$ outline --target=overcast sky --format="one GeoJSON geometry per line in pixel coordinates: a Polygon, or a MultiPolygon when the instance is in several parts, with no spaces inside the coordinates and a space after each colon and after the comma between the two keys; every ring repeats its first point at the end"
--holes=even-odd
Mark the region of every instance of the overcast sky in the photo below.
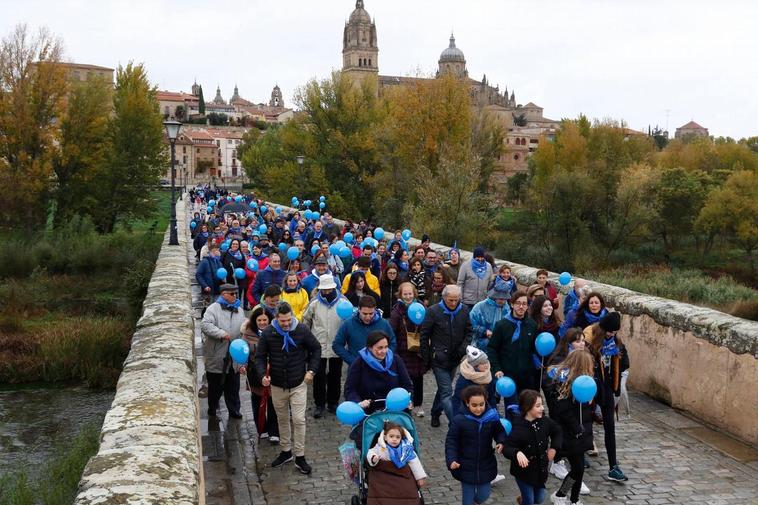
{"type": "MultiPolygon", "coordinates": [[[[545,108],[545,116],[557,119],[585,114],[591,117],[623,119],[633,128],[647,130],[647,125],[667,125],[671,131],[692,119],[709,129],[711,134],[737,137],[758,135],[755,119],[758,115],[758,29],[758,1],[714,0],[365,0],[365,7],[377,22],[380,73],[394,75],[435,72],[440,52],[447,47],[451,29],[466,57],[470,76],[515,90],[518,104],[532,101],[545,108]]],[[[0,32],[5,36],[20,22],[34,28],[45,25],[64,40],[67,60],[113,67],[131,60],[145,63],[152,81],[161,89],[189,91],[195,77],[202,86],[207,101],[213,98],[217,84],[228,101],[236,82],[243,97],[256,102],[268,101],[272,87],[278,82],[289,105],[296,87],[313,77],[324,77],[341,66],[343,25],[356,4],[354,0],[200,0],[47,0],[0,0],[0,32]]]]}

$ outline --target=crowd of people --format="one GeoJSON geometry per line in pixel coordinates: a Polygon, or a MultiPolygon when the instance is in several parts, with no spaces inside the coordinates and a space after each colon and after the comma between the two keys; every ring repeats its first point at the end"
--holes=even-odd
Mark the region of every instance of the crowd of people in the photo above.
{"type": "MultiPolygon", "coordinates": [[[[562,297],[545,270],[538,270],[535,283],[523,288],[507,264],[499,266],[483,247],[475,247],[471,259],[463,261],[455,244],[445,255],[431,247],[430,237],[424,235],[418,245],[411,245],[408,231],[385,231],[364,221],[339,225],[325,209],[325,198],[283,209],[246,195],[230,195],[207,187],[191,190],[192,219],[190,229],[197,258],[196,277],[207,303],[201,327],[204,339],[209,416],[215,416],[223,395],[230,417],[240,418],[240,377],[244,377],[250,390],[255,421],[263,438],[281,446],[272,468],[292,461],[304,475],[313,471],[305,459],[307,386],[312,384],[313,418],[335,413],[341,399],[358,403],[367,414],[383,408],[382,402],[393,388],[402,387],[412,395],[408,411],[419,421],[425,417],[424,376],[431,371],[437,386],[429,413],[431,428],[441,428],[443,413],[447,424],[444,460],[453,477],[461,482],[463,505],[481,504],[489,498],[491,482],[504,478],[498,472],[498,454],[505,456],[520,490],[519,503],[527,505],[545,500],[548,472],[562,480],[551,499],[556,504],[580,504],[580,495],[590,492],[583,482],[587,453],[594,453],[592,422],[602,423],[609,468],[604,477],[615,482],[627,481],[617,459],[613,416],[628,374],[629,357],[619,336],[620,318],[582,279],[575,279],[569,293],[562,297]],[[598,390],[593,404],[577,402],[572,393],[572,381],[585,374],[595,378],[598,390]],[[248,364],[238,364],[229,358],[229,343],[243,337],[251,350],[248,364]],[[554,336],[557,346],[544,360],[537,355],[535,339],[544,332],[554,336]],[[494,385],[502,377],[509,377],[517,385],[511,397],[501,398],[494,385]],[[423,320],[415,322],[408,309],[416,302],[426,306],[423,320]],[[500,403],[513,431],[507,434],[499,416],[500,403]],[[339,311],[346,299],[355,309],[347,317],[339,311]],[[349,367],[342,391],[343,362],[349,367]]],[[[409,434],[392,424],[367,454],[369,466],[387,458],[401,467],[409,464],[418,487],[426,484],[426,474],[412,449],[401,458],[409,434]]]]}

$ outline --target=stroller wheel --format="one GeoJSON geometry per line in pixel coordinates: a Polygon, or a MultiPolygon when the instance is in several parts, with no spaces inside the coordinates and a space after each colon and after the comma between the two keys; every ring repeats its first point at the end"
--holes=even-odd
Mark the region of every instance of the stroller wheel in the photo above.
{"type": "Polygon", "coordinates": [[[351,505],[361,505],[361,500],[359,496],[355,495],[351,497],[351,505]]]}

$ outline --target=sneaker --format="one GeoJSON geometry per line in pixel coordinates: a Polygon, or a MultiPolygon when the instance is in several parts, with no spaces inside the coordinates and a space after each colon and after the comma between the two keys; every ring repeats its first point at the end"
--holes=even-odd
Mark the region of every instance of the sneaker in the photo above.
{"type": "Polygon", "coordinates": [[[206,398],[208,394],[208,389],[207,385],[203,384],[198,391],[198,397],[201,398],[206,398]]]}
{"type": "Polygon", "coordinates": [[[416,417],[422,418],[425,416],[425,412],[423,408],[419,407],[418,406],[415,413],[416,417]]]}
{"type": "Polygon", "coordinates": [[[555,462],[551,465],[549,470],[551,474],[552,474],[560,480],[563,480],[568,475],[569,471],[566,465],[564,460],[560,460],[562,461],[555,462]]]}
{"type": "Polygon", "coordinates": [[[583,502],[580,500],[579,500],[575,502],[570,502],[571,505],[583,505],[583,502]]]}
{"type": "Polygon", "coordinates": [[[322,406],[316,406],[313,413],[313,417],[317,419],[322,418],[324,414],[324,407],[322,406]]]}
{"type": "Polygon", "coordinates": [[[264,439],[269,438],[269,434],[266,432],[263,433],[259,435],[261,436],[258,438],[264,439]]]}
{"type": "Polygon", "coordinates": [[[505,480],[505,476],[502,474],[497,474],[490,484],[493,485],[503,480],[505,480]]]}
{"type": "Polygon", "coordinates": [[[435,416],[433,415],[431,419],[431,427],[435,427],[434,428],[440,427],[441,423],[440,422],[440,417],[439,415],[435,416]]]}
{"type": "Polygon", "coordinates": [[[269,438],[269,442],[273,445],[278,445],[280,441],[280,438],[277,436],[270,436],[269,438]]]}
{"type": "Polygon", "coordinates": [[[615,465],[609,472],[606,478],[609,480],[617,482],[623,482],[629,480],[624,474],[618,465],[615,465]]]}
{"type": "Polygon", "coordinates": [[[589,495],[591,492],[584,482],[582,482],[580,491],[580,495],[589,495]]]}
{"type": "Polygon", "coordinates": [[[293,461],[292,451],[282,451],[272,463],[271,462],[271,467],[274,468],[278,467],[286,463],[293,461]]]}
{"type": "Polygon", "coordinates": [[[295,458],[295,465],[298,470],[302,473],[306,475],[310,474],[312,470],[311,466],[307,463],[304,456],[299,456],[295,458]]]}
{"type": "Polygon", "coordinates": [[[558,505],[569,505],[570,503],[569,498],[568,496],[564,497],[559,497],[557,496],[557,492],[556,492],[551,495],[551,500],[553,504],[558,505]]]}

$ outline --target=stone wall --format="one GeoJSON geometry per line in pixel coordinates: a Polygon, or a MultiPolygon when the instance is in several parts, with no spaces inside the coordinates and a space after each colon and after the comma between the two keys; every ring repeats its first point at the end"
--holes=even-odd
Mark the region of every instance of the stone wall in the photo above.
{"type": "Polygon", "coordinates": [[[143,305],[143,312],[132,340],[131,350],[124,364],[113,403],[104,420],[99,451],[88,463],[80,482],[76,504],[151,503],[193,504],[204,503],[200,430],[193,341],[194,336],[187,248],[188,237],[184,202],[177,202],[177,213],[179,246],[168,246],[168,230],[143,305]]]}
{"type": "MultiPolygon", "coordinates": [[[[758,443],[758,336],[758,323],[736,317],[711,309],[644,294],[611,285],[588,281],[590,286],[602,294],[607,304],[622,314],[622,326],[620,334],[629,351],[631,363],[629,386],[647,394],[754,445],[758,443]]],[[[508,264],[521,285],[532,285],[536,280],[536,268],[496,259],[497,264],[508,264]]],[[[451,247],[432,243],[434,249],[446,254],[451,247]]],[[[558,286],[558,274],[550,272],[550,280],[558,286]]],[[[461,251],[461,259],[470,259],[471,252],[461,251]]],[[[561,288],[564,294],[574,288],[572,284],[561,288]]],[[[417,245],[419,241],[411,238],[410,245],[417,245]]],[[[287,211],[293,210],[287,206],[280,206],[287,211]]],[[[343,221],[334,219],[338,224],[344,225],[343,221]]]]}

